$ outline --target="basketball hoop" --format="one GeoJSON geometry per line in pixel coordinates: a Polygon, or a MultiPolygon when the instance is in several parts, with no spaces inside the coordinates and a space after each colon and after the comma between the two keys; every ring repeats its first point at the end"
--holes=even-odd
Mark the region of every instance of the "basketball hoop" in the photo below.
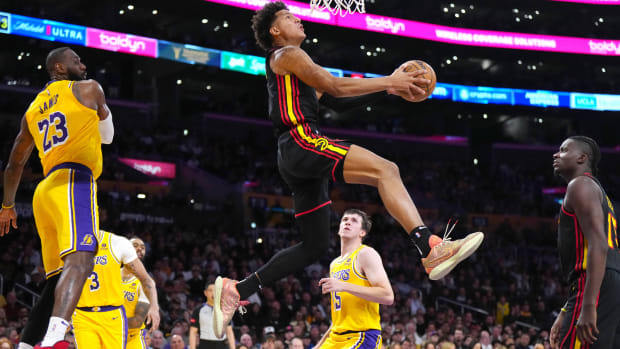
{"type": "Polygon", "coordinates": [[[343,17],[348,14],[359,13],[365,13],[365,5],[364,0],[311,0],[310,4],[312,12],[316,9],[320,11],[324,11],[326,9],[334,15],[338,14],[343,17]]]}

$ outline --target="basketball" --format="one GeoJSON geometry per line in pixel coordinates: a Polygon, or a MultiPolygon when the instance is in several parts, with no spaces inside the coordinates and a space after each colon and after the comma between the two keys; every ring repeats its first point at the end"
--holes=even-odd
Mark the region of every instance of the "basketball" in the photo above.
{"type": "Polygon", "coordinates": [[[420,102],[425,100],[432,94],[434,90],[436,85],[437,79],[436,75],[432,67],[427,63],[423,61],[419,60],[412,60],[405,63],[406,67],[404,69],[405,72],[412,72],[418,70],[424,70],[427,72],[422,75],[418,77],[424,78],[430,80],[430,83],[426,85],[417,85],[425,91],[425,95],[417,96],[414,99],[398,94],[403,98],[408,101],[413,102],[420,102]]]}

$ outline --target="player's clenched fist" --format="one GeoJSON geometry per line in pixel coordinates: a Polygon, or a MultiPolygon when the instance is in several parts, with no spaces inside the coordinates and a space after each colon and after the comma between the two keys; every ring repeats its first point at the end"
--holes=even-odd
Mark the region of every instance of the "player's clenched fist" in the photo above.
{"type": "Polygon", "coordinates": [[[322,278],[319,282],[319,286],[323,287],[322,288],[322,293],[324,294],[332,292],[336,292],[345,291],[346,283],[334,278],[322,278]]]}

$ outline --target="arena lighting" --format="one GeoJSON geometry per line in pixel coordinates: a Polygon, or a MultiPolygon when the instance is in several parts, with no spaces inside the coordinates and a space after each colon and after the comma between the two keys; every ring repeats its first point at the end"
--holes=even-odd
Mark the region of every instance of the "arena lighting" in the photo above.
{"type": "Polygon", "coordinates": [[[590,4],[601,5],[620,5],[620,0],[550,0],[553,1],[565,2],[580,3],[590,4]]]}
{"type": "MultiPolygon", "coordinates": [[[[290,11],[303,20],[324,24],[360,30],[378,32],[386,34],[470,46],[493,47],[511,49],[574,53],[580,54],[620,56],[620,40],[571,37],[484,30],[479,30],[445,26],[378,15],[354,13],[343,17],[333,15],[327,11],[311,11],[309,4],[301,2],[285,0],[290,11]]],[[[246,9],[257,10],[265,4],[268,0],[203,0],[210,2],[246,9]]]]}
{"type": "MultiPolygon", "coordinates": [[[[0,23],[10,23],[5,27],[0,26],[0,33],[17,35],[80,45],[93,48],[170,60],[191,64],[199,64],[218,67],[222,69],[257,75],[265,75],[265,58],[226,51],[205,48],[193,45],[175,43],[151,38],[52,21],[0,12],[0,23]]],[[[536,107],[562,107],[574,109],[604,111],[620,111],[620,95],[540,90],[531,90],[437,83],[435,90],[430,98],[449,100],[465,103],[517,105],[536,107]]],[[[383,76],[375,73],[363,73],[340,69],[325,67],[331,74],[338,77],[360,75],[368,78],[383,76]]],[[[620,52],[620,40],[617,48],[620,52]]]]}

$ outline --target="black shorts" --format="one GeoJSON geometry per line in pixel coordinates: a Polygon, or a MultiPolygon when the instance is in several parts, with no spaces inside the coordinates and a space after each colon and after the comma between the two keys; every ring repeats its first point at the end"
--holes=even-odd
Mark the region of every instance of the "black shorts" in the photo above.
{"type": "Polygon", "coordinates": [[[198,349],[228,349],[229,347],[227,338],[226,340],[216,341],[212,341],[200,339],[199,346],[198,344],[198,349]]]}
{"type": "Polygon", "coordinates": [[[314,129],[309,126],[300,126],[282,134],[278,140],[278,166],[280,174],[289,186],[293,194],[296,217],[313,211],[330,203],[328,189],[329,180],[338,181],[343,181],[343,164],[351,143],[340,140],[334,140],[321,135],[314,129]]]}
{"type": "MultiPolygon", "coordinates": [[[[620,272],[612,269],[606,269],[604,278],[601,285],[597,307],[597,326],[599,333],[595,342],[591,346],[581,345],[580,348],[597,349],[619,349],[613,344],[619,340],[615,339],[616,334],[620,334],[620,272]]],[[[585,273],[570,288],[569,299],[566,306],[567,312],[564,317],[564,321],[560,330],[560,349],[573,349],[578,347],[579,340],[576,335],[576,324],[581,311],[582,300],[585,287],[585,273]]]]}

